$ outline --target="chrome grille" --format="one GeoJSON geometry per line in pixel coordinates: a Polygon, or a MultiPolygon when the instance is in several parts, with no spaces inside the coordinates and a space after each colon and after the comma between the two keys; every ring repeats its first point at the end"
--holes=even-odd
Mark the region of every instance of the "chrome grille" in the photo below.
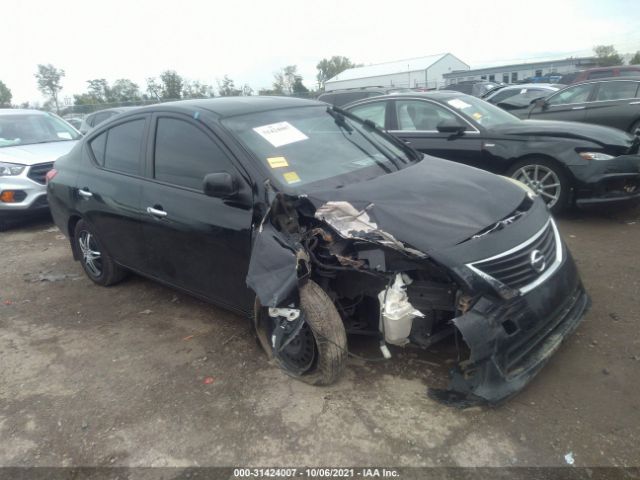
{"type": "Polygon", "coordinates": [[[551,218],[545,226],[530,239],[518,246],[508,251],[489,258],[468,264],[469,267],[497,288],[502,293],[506,290],[517,291],[521,293],[525,293],[540,284],[555,271],[562,261],[562,249],[561,240],[555,224],[551,218]],[[532,261],[533,255],[544,258],[544,268],[536,270],[532,261]]]}
{"type": "Polygon", "coordinates": [[[29,178],[36,182],[44,185],[46,183],[45,179],[46,175],[53,167],[53,162],[48,163],[44,163],[31,166],[27,174],[28,178],[29,178]]]}

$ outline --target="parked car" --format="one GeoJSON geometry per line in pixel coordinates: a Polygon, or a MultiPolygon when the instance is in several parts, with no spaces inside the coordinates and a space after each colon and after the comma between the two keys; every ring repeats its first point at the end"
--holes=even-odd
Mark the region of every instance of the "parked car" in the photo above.
{"type": "Polygon", "coordinates": [[[451,84],[444,87],[440,90],[455,91],[475,96],[480,97],[492,91],[498,87],[500,87],[500,84],[494,82],[478,80],[470,80],[468,81],[462,81],[455,84],[451,84]]]}
{"type": "Polygon", "coordinates": [[[82,124],[82,119],[78,117],[63,117],[63,119],[77,130],[79,130],[82,124]]]}
{"type": "Polygon", "coordinates": [[[533,104],[520,114],[523,118],[565,120],[590,123],[617,128],[634,134],[640,127],[640,77],[624,79],[607,79],[585,82],[569,86],[548,97],[533,104]]]}
{"type": "Polygon", "coordinates": [[[0,230],[4,229],[11,220],[20,219],[46,212],[48,208],[45,183],[45,176],[52,167],[54,160],[68,152],[80,135],[75,129],[56,115],[36,110],[22,109],[0,109],[0,230]]]}
{"type": "Polygon", "coordinates": [[[613,77],[640,77],[640,66],[628,65],[621,65],[623,66],[600,67],[588,69],[563,75],[559,82],[560,83],[568,85],[589,80],[601,79],[613,77]]]}
{"type": "Polygon", "coordinates": [[[350,104],[345,109],[386,129],[421,152],[473,166],[523,181],[543,197],[550,209],[556,213],[575,203],[579,206],[636,201],[640,196],[640,157],[638,153],[640,139],[616,129],[573,122],[525,121],[481,99],[453,92],[422,93],[379,97],[350,104]]]}
{"type": "Polygon", "coordinates": [[[79,129],[82,134],[85,134],[91,129],[110,118],[120,113],[134,109],[138,107],[117,107],[115,108],[110,108],[97,111],[90,114],[85,117],[84,118],[81,125],[79,129]]]}
{"type": "Polygon", "coordinates": [[[363,87],[361,88],[356,88],[342,89],[326,92],[318,96],[317,100],[325,102],[335,106],[339,106],[358,100],[375,96],[384,95],[389,93],[407,91],[411,90],[407,88],[383,87],[363,87]]]}
{"type": "Polygon", "coordinates": [[[89,279],[100,285],[114,285],[131,270],[250,317],[263,347],[288,374],[312,384],[330,384],[338,378],[347,357],[346,332],[378,336],[383,354],[390,355],[386,344],[429,346],[447,337],[460,346],[449,392],[433,394],[496,402],[518,391],[534,376],[567,335],[576,328],[589,303],[573,261],[543,201],[522,183],[452,162],[420,154],[372,125],[318,101],[277,97],[223,98],[157,104],[127,113],[89,132],[70,153],[57,161],[47,187],[55,224],[69,237],[74,258],[80,261],[89,279]]]}
{"type": "Polygon", "coordinates": [[[531,84],[507,85],[497,88],[484,95],[483,99],[506,110],[516,110],[530,107],[532,101],[546,97],[564,87],[564,85],[536,83],[531,84]]]}

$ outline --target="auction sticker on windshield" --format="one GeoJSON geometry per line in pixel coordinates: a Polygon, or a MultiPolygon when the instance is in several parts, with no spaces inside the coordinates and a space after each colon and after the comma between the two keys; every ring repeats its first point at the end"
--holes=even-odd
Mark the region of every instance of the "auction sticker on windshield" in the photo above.
{"type": "Polygon", "coordinates": [[[459,99],[452,99],[447,102],[449,105],[457,109],[462,110],[471,107],[471,105],[459,99]]]}
{"type": "Polygon", "coordinates": [[[285,121],[253,128],[252,129],[275,147],[278,147],[296,142],[308,139],[306,135],[289,123],[285,121]]]}
{"type": "Polygon", "coordinates": [[[290,184],[300,182],[300,178],[296,172],[295,171],[291,171],[283,174],[283,177],[288,184],[290,184]]]}
{"type": "Polygon", "coordinates": [[[285,157],[279,156],[277,157],[271,157],[267,158],[267,160],[269,164],[272,169],[285,167],[289,166],[289,165],[285,157]]]}

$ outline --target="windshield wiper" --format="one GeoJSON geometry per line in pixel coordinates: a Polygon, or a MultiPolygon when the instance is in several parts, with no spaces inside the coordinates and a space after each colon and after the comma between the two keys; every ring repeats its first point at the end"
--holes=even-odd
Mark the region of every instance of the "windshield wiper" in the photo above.
{"type": "Polygon", "coordinates": [[[341,127],[345,129],[350,135],[353,131],[353,128],[347,124],[345,117],[342,113],[336,111],[331,107],[327,107],[327,111],[334,119],[336,124],[341,127]]]}

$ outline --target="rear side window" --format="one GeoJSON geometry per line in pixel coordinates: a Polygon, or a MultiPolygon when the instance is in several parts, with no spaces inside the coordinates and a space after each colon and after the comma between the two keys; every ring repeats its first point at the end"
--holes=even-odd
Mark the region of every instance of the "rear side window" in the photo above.
{"type": "Polygon", "coordinates": [[[628,81],[614,81],[612,82],[606,82],[600,83],[597,95],[596,100],[601,101],[636,98],[639,83],[628,81]]]}
{"type": "Polygon", "coordinates": [[[140,174],[140,157],[141,147],[143,139],[145,119],[137,119],[112,127],[95,138],[90,143],[90,147],[98,163],[108,169],[129,174],[140,174]]]}
{"type": "Polygon", "coordinates": [[[604,70],[602,71],[598,71],[590,72],[588,75],[588,79],[592,80],[593,79],[606,78],[614,76],[614,71],[612,70],[604,70]]]}
{"type": "Polygon", "coordinates": [[[227,156],[218,145],[209,138],[202,130],[186,121],[173,118],[159,118],[156,131],[154,163],[154,178],[161,181],[202,191],[204,177],[210,173],[225,171],[229,171],[230,167],[227,156]]]}

